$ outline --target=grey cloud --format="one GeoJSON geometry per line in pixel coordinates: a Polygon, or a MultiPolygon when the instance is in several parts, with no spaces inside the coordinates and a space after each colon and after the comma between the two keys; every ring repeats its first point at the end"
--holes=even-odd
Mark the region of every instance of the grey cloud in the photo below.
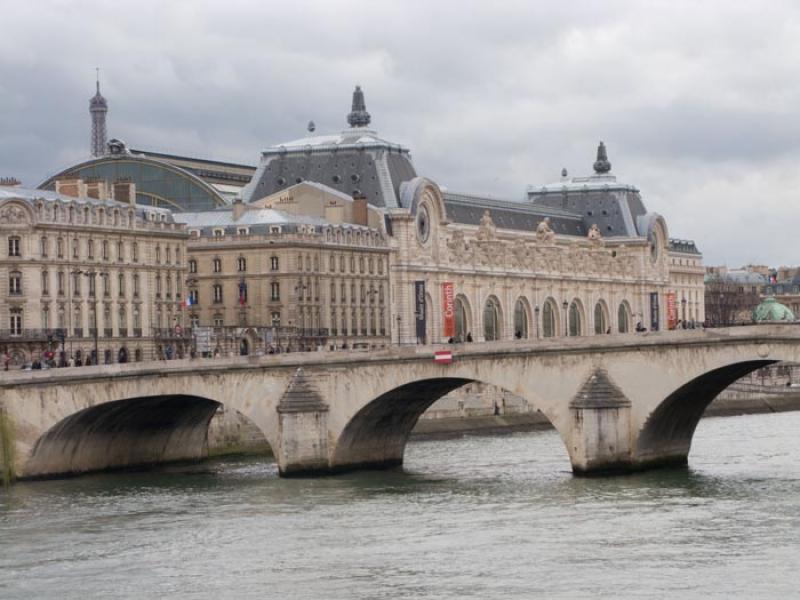
{"type": "Polygon", "coordinates": [[[93,67],[102,66],[103,91],[110,103],[109,131],[137,147],[255,164],[262,147],[304,135],[307,121],[314,118],[320,132],[343,129],[353,84],[363,85],[374,125],[383,136],[410,146],[419,171],[452,188],[521,198],[526,185],[554,181],[563,165],[575,174],[589,172],[598,139],[608,144],[615,173],[641,188],[649,206],[667,216],[672,235],[695,238],[710,262],[798,262],[792,250],[794,192],[800,179],[796,174],[800,82],[794,77],[800,45],[800,9],[786,0],[767,3],[691,2],[422,2],[210,2],[12,2],[4,8],[14,23],[0,39],[0,174],[21,176],[30,186],[88,152],[88,99],[93,92],[93,67]]]}

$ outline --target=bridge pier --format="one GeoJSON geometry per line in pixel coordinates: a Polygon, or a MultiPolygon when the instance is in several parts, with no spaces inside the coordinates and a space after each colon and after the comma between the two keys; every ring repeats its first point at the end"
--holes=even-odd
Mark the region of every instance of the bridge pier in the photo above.
{"type": "Polygon", "coordinates": [[[275,454],[280,474],[286,476],[320,473],[330,472],[330,462],[328,446],[328,408],[304,371],[299,367],[277,407],[279,422],[279,444],[275,454]]]}
{"type": "Polygon", "coordinates": [[[619,471],[627,471],[633,469],[631,435],[631,402],[610,379],[606,370],[597,368],[591,375],[570,403],[569,408],[572,421],[572,429],[569,450],[573,471],[577,474],[598,474],[619,471]]]}

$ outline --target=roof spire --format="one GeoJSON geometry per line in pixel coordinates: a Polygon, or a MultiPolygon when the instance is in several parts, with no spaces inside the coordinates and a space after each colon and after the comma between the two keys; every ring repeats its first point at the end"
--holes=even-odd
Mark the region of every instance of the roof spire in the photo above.
{"type": "Polygon", "coordinates": [[[365,104],[364,95],[359,85],[356,85],[353,95],[352,102],[352,111],[347,115],[347,120],[351,127],[365,127],[369,125],[371,120],[371,115],[367,112],[365,104]]]}
{"type": "Polygon", "coordinates": [[[106,99],[100,94],[99,72],[99,68],[96,68],[96,93],[90,100],[90,114],[92,123],[91,140],[90,148],[92,157],[103,156],[106,152],[106,115],[108,111],[108,107],[106,99]]]}
{"type": "Polygon", "coordinates": [[[600,142],[597,151],[597,160],[595,161],[593,166],[595,173],[600,174],[608,173],[611,169],[611,164],[608,159],[606,148],[602,140],[600,142]]]}

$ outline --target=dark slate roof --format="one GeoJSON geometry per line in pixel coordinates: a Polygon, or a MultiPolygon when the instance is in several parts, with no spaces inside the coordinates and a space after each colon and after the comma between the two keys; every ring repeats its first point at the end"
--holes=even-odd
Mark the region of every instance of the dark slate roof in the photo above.
{"type": "Polygon", "coordinates": [[[302,368],[298,368],[286,391],[282,397],[277,408],[278,412],[308,412],[327,411],[328,407],[324,402],[310,379],[305,373],[302,368]]]}
{"type": "Polygon", "coordinates": [[[270,148],[262,153],[261,163],[252,180],[243,193],[244,202],[251,202],[272,194],[303,181],[313,181],[324,184],[348,195],[359,193],[364,195],[370,204],[379,207],[397,208],[400,184],[417,176],[408,149],[381,139],[373,131],[355,128],[333,136],[314,136],[270,148]]]}
{"type": "Polygon", "coordinates": [[[563,209],[581,215],[586,231],[593,224],[598,225],[604,237],[623,236],[637,237],[647,234],[636,229],[637,218],[647,213],[638,190],[630,186],[583,186],[572,184],[564,187],[548,186],[539,190],[529,189],[528,195],[532,202],[538,206],[563,209]]]}
{"type": "Polygon", "coordinates": [[[610,379],[608,374],[605,369],[597,368],[587,380],[570,403],[570,408],[618,408],[631,406],[631,402],[624,394],[610,379]]]}
{"type": "Polygon", "coordinates": [[[485,210],[489,210],[493,223],[499,228],[533,232],[539,223],[547,216],[550,220],[550,226],[556,234],[586,236],[588,230],[579,214],[545,206],[539,206],[523,201],[504,200],[488,197],[450,192],[444,192],[443,196],[448,217],[455,222],[478,226],[485,210]]]}
{"type": "Polygon", "coordinates": [[[685,240],[670,238],[669,241],[669,250],[683,253],[700,255],[701,254],[693,240],[685,240]]]}

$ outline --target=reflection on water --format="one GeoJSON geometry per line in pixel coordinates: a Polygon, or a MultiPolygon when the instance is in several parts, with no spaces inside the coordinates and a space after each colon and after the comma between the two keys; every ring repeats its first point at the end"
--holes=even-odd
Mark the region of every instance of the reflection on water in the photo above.
{"type": "Polygon", "coordinates": [[[280,480],[274,465],[257,460],[219,460],[197,465],[172,466],[153,471],[89,476],[65,480],[22,483],[0,493],[0,598],[384,598],[663,598],[775,598],[796,596],[796,571],[800,549],[800,465],[796,460],[800,413],[703,420],[698,429],[688,469],[664,470],[610,478],[573,478],[563,445],[554,432],[410,443],[404,469],[321,478],[280,480]]]}

